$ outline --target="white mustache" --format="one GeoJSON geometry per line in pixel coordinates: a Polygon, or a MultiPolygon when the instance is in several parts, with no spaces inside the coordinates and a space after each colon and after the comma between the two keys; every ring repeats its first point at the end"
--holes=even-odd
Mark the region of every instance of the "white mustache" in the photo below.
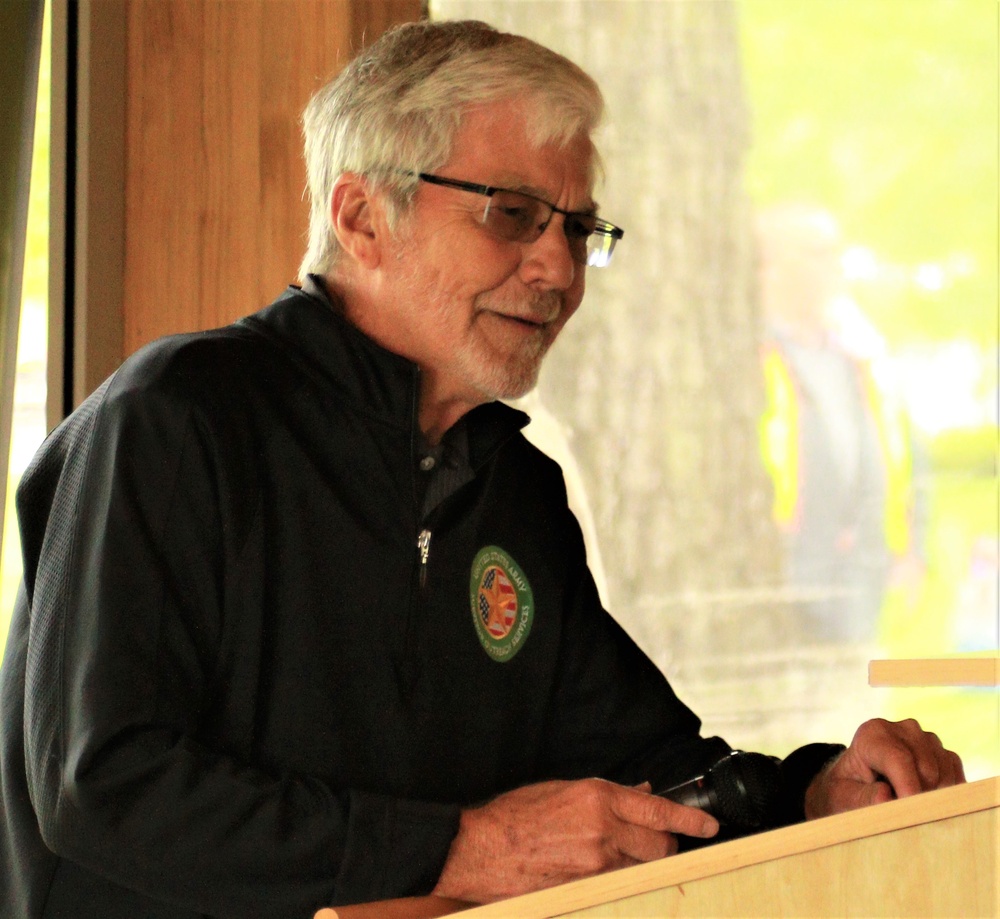
{"type": "Polygon", "coordinates": [[[475,301],[477,311],[486,310],[538,324],[548,324],[558,318],[563,308],[562,295],[556,291],[547,291],[526,296],[499,295],[495,290],[479,295],[475,301]]]}

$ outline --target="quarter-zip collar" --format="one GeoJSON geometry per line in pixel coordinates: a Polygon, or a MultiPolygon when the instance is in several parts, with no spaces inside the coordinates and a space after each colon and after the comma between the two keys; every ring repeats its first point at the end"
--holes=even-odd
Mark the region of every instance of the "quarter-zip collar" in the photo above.
{"type": "MultiPolygon", "coordinates": [[[[293,285],[272,305],[240,322],[263,333],[288,341],[291,349],[303,356],[311,373],[319,375],[342,392],[358,411],[373,416],[382,422],[415,434],[417,427],[416,407],[419,403],[420,369],[413,362],[380,346],[348,321],[342,308],[317,276],[310,275],[301,288],[293,285]]],[[[480,469],[503,443],[531,420],[525,413],[498,402],[491,402],[474,408],[463,419],[468,431],[469,462],[474,470],[480,469]]]]}

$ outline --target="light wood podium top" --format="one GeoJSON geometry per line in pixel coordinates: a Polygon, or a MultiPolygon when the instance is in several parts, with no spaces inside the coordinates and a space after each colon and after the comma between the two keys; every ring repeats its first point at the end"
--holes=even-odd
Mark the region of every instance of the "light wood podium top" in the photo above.
{"type": "Polygon", "coordinates": [[[869,665],[869,685],[873,687],[928,687],[932,686],[981,687],[1000,686],[1000,650],[954,655],[938,658],[899,660],[872,660],[869,665]]]}
{"type": "MultiPolygon", "coordinates": [[[[428,919],[461,911],[463,919],[547,919],[662,889],[696,882],[741,869],[947,819],[1000,808],[1000,776],[799,824],[567,884],[558,887],[475,908],[434,897],[408,898],[380,903],[320,910],[314,919],[428,919]]],[[[983,838],[987,860],[996,858],[997,838],[983,838]]]]}

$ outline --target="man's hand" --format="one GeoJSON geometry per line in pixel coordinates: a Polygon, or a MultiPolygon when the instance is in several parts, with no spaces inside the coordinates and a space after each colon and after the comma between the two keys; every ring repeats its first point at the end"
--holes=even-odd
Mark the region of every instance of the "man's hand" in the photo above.
{"type": "Polygon", "coordinates": [[[945,749],[937,736],[922,730],[917,722],[911,719],[896,723],[876,718],[861,725],[848,749],[829,766],[818,774],[806,791],[805,810],[806,818],[820,817],[964,782],[965,778],[961,761],[957,754],[945,749]]]}
{"type": "Polygon", "coordinates": [[[698,837],[711,837],[719,830],[717,821],[704,812],[650,794],[649,784],[630,789],[597,778],[578,781],[553,781],[527,786],[507,793],[482,806],[463,811],[460,826],[434,893],[443,897],[479,903],[521,894],[610,870],[662,858],[677,851],[676,833],[698,837]]]}

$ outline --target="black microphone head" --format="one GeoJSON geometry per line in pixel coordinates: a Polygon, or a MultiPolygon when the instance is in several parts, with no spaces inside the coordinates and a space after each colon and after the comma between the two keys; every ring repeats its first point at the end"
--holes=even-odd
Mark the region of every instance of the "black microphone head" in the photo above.
{"type": "Polygon", "coordinates": [[[714,814],[721,822],[734,827],[753,829],[769,825],[777,808],[781,789],[781,772],[778,763],[770,757],[759,753],[737,751],[721,760],[710,769],[708,775],[716,802],[714,814]]]}

